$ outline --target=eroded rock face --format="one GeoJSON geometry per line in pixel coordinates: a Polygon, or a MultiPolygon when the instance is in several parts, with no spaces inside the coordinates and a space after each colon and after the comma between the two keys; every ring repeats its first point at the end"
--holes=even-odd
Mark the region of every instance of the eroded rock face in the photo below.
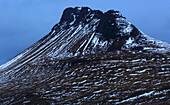
{"type": "Polygon", "coordinates": [[[93,10],[87,7],[76,7],[74,8],[68,8],[64,11],[60,21],[52,28],[51,32],[36,43],[5,64],[0,66],[0,103],[5,104],[138,104],[169,104],[170,72],[170,45],[164,42],[151,38],[140,31],[125,18],[119,11],[111,10],[104,13],[98,10],[93,10]]]}

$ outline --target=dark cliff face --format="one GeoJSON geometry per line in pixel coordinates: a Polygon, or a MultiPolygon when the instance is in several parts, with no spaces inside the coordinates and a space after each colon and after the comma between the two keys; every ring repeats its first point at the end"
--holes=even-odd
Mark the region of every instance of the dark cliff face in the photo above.
{"type": "Polygon", "coordinates": [[[125,36],[132,36],[134,37],[140,34],[140,32],[136,27],[132,25],[133,29],[133,32],[130,33],[130,35],[126,35],[126,34],[121,32],[122,27],[124,28],[123,26],[127,27],[127,24],[129,24],[125,22],[121,24],[120,25],[117,21],[117,19],[121,18],[126,20],[126,18],[122,16],[122,15],[119,11],[111,10],[108,11],[104,13],[102,11],[98,10],[93,10],[87,7],[81,7],[83,8],[77,7],[73,8],[68,8],[64,10],[62,17],[60,21],[56,26],[59,26],[65,24],[64,28],[68,29],[68,28],[72,26],[76,26],[80,24],[80,23],[84,24],[88,24],[91,20],[96,19],[100,19],[100,21],[96,31],[96,33],[100,33],[106,40],[113,39],[117,39],[118,37],[125,36]]]}
{"type": "Polygon", "coordinates": [[[57,30],[61,30],[61,26],[62,25],[64,25],[64,27],[62,27],[63,28],[67,29],[71,27],[72,26],[76,26],[80,24],[88,24],[91,20],[95,19],[93,18],[100,19],[102,16],[103,12],[102,12],[98,10],[93,10],[87,7],[81,7],[83,8],[78,7],[72,8],[71,6],[70,8],[66,8],[64,11],[59,23],[55,25],[53,29],[57,30]]]}
{"type": "Polygon", "coordinates": [[[87,23],[94,18],[101,18],[103,14],[103,12],[98,10],[93,10],[87,7],[81,7],[83,8],[77,7],[73,8],[69,8],[65,9],[61,18],[60,23],[61,24],[65,22],[68,24],[69,24],[75,20],[74,24],[72,25],[77,25],[81,23],[79,22],[84,23],[86,24],[87,23]],[[94,16],[91,15],[93,14],[94,16]]]}
{"type": "Polygon", "coordinates": [[[114,39],[121,36],[119,36],[120,29],[118,26],[117,28],[118,24],[117,22],[116,24],[116,19],[119,18],[126,18],[124,17],[120,14],[120,12],[112,10],[111,10],[107,12],[102,15],[100,24],[99,25],[97,29],[97,32],[101,33],[104,37],[104,38],[109,39],[114,39]]]}
{"type": "MultiPolygon", "coordinates": [[[[128,22],[124,16],[118,11],[112,10],[110,10],[104,13],[102,11],[98,10],[93,10],[87,7],[81,7],[83,8],[77,7],[73,8],[69,8],[65,9],[61,18],[60,22],[53,27],[52,32],[54,29],[56,33],[60,32],[61,30],[66,29],[66,30],[72,27],[77,27],[80,25],[84,26],[88,24],[89,24],[96,19],[100,21],[95,25],[96,30],[95,31],[96,34],[100,34],[100,40],[112,41],[113,42],[107,50],[107,51],[111,51],[121,49],[122,47],[130,37],[134,37],[134,38],[141,35],[141,33],[135,26],[128,22]]],[[[91,24],[92,27],[95,24],[91,24]]]]}

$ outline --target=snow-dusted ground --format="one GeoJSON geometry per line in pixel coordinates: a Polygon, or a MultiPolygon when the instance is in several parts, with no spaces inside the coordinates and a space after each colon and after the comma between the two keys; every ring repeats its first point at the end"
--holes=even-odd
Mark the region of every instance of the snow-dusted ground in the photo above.
{"type": "Polygon", "coordinates": [[[5,68],[9,66],[13,63],[22,58],[25,53],[21,53],[23,54],[20,54],[15,57],[9,61],[1,65],[0,66],[0,70],[5,68]]]}
{"type": "Polygon", "coordinates": [[[135,52],[120,50],[116,51],[102,54],[98,53],[98,54],[87,55],[79,56],[60,61],[56,60],[43,61],[43,59],[40,60],[39,64],[33,64],[25,66],[27,68],[20,69],[20,74],[15,73],[16,78],[10,82],[4,84],[0,86],[0,94],[2,94],[2,97],[12,97],[14,100],[5,100],[4,103],[8,104],[14,101],[17,103],[34,103],[33,97],[29,98],[26,93],[28,92],[36,97],[40,97],[44,100],[41,102],[47,101],[52,104],[52,103],[65,104],[81,104],[93,102],[97,103],[104,102],[107,104],[134,104],[139,103],[138,100],[140,100],[143,104],[147,103],[151,104],[155,99],[160,102],[164,100],[165,103],[168,99],[168,93],[170,90],[166,87],[169,83],[170,63],[169,65],[170,58],[167,57],[160,54],[154,53],[144,52],[146,53],[139,52],[135,52]],[[19,92],[20,93],[26,94],[26,95],[20,96],[19,92]],[[55,65],[54,67],[48,66],[50,65],[55,65]],[[104,96],[105,101],[102,101],[104,96]],[[11,90],[12,92],[8,91],[11,90]],[[9,95],[14,94],[16,95],[9,95]]]}

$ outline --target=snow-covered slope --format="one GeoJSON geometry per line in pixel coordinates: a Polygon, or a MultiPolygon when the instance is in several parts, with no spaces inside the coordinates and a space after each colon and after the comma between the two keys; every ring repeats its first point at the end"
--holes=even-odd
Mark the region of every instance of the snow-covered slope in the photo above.
{"type": "Polygon", "coordinates": [[[64,12],[60,22],[54,26],[50,33],[39,41],[14,58],[8,62],[0,66],[1,71],[6,68],[11,68],[16,69],[20,67],[29,62],[33,62],[43,57],[48,57],[52,59],[55,58],[62,59],[67,57],[71,57],[81,55],[98,53],[116,50],[119,49],[126,48],[130,49],[131,48],[135,49],[137,47],[143,47],[139,50],[153,50],[151,49],[158,50],[169,51],[170,45],[164,42],[159,41],[149,37],[141,32],[133,25],[124,18],[121,13],[117,11],[111,10],[105,13],[98,10],[91,10],[90,8],[84,7],[81,8],[77,7],[75,8],[67,8],[64,12]]]}
{"type": "MultiPolygon", "coordinates": [[[[168,75],[170,69],[169,61],[170,55],[170,45],[164,42],[151,38],[140,31],[124,17],[119,11],[111,10],[104,13],[98,10],[93,10],[87,7],[80,8],[78,7],[74,8],[67,8],[63,13],[61,20],[52,29],[50,33],[21,53],[6,63],[0,66],[0,94],[5,94],[0,96],[0,103],[2,99],[5,104],[9,104],[14,102],[7,100],[11,94],[16,102],[29,103],[29,98],[23,98],[23,100],[18,99],[19,91],[23,92],[25,90],[33,89],[35,93],[30,93],[34,95],[43,94],[42,99],[46,99],[43,97],[51,98],[60,103],[58,104],[64,104],[64,96],[69,104],[69,97],[75,94],[80,94],[87,85],[88,89],[90,89],[92,97],[79,95],[80,100],[72,98],[70,100],[75,101],[74,103],[84,102],[87,97],[87,102],[95,100],[91,97],[97,98],[97,95],[101,96],[101,101],[104,97],[111,102],[117,102],[117,104],[128,102],[131,100],[135,100],[144,96],[149,96],[154,93],[154,89],[148,90],[145,92],[139,93],[139,98],[135,95],[127,96],[126,93],[131,94],[126,89],[122,90],[124,97],[116,99],[117,95],[121,95],[117,89],[125,85],[119,84],[122,80],[126,85],[129,83],[136,84],[136,82],[143,82],[143,80],[136,80],[138,75],[142,78],[145,74],[142,72],[150,74],[152,70],[155,70],[154,75],[155,78],[162,77],[158,74],[163,73],[163,82],[169,83],[167,75],[168,75]],[[66,85],[76,89],[68,91],[64,86],[66,85]],[[83,73],[91,75],[95,78],[90,79],[85,75],[83,73]],[[116,87],[112,90],[113,83],[119,85],[120,87],[116,87]],[[55,88],[59,88],[62,87],[61,91],[56,93],[55,88]],[[125,77],[129,78],[131,77],[135,77],[127,82],[125,77]],[[43,86],[47,83],[51,90],[43,86]],[[105,90],[99,89],[102,84],[105,90]],[[105,94],[109,94],[109,97],[105,95],[101,95],[100,93],[105,94]],[[9,90],[13,93],[4,93],[9,90]],[[120,77],[125,79],[115,79],[120,77]],[[112,83],[112,79],[117,81],[112,83]],[[104,78],[110,75],[110,78],[104,78]],[[82,75],[78,74],[82,71],[82,75]],[[83,87],[79,86],[79,85],[83,84],[83,87]],[[70,82],[66,81],[70,79],[70,82]],[[74,85],[78,84],[78,86],[74,86],[74,85]],[[56,94],[60,94],[57,97],[56,94]],[[113,96],[115,100],[112,100],[113,96]],[[75,81],[80,81],[79,83],[75,81]],[[16,95],[12,94],[16,93],[16,95]]],[[[161,80],[156,78],[153,88],[161,80]]],[[[132,93],[137,94],[135,92],[141,89],[139,85],[132,93]]],[[[143,79],[146,80],[153,80],[150,76],[143,79]]],[[[142,83],[143,89],[147,87],[142,83]]],[[[169,89],[165,89],[166,93],[168,93],[169,89]]],[[[158,89],[162,89],[160,86],[158,89]]],[[[50,104],[52,104],[50,100],[50,104]]]]}

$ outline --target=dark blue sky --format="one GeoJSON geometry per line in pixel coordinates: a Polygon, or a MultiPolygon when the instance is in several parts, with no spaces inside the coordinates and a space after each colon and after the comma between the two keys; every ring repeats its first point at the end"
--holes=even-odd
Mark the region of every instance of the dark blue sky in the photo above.
{"type": "Polygon", "coordinates": [[[104,11],[104,12],[111,9],[119,10],[127,19],[141,30],[148,35],[157,39],[165,41],[170,43],[170,0],[0,0],[0,64],[4,63],[12,58],[37,41],[48,33],[51,29],[59,20],[61,16],[64,9],[68,7],[83,6],[87,6],[93,9],[98,9],[104,11]]]}

